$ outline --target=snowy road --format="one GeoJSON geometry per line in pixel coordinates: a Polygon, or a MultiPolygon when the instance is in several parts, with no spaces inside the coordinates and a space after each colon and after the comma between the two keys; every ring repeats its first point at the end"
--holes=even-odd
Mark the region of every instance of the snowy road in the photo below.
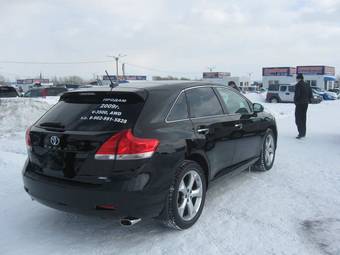
{"type": "Polygon", "coordinates": [[[27,105],[23,109],[16,111],[10,109],[10,104],[0,105],[1,111],[5,108],[13,117],[9,120],[0,114],[0,169],[1,173],[0,186],[0,254],[4,255],[37,254],[194,254],[291,254],[307,255],[322,254],[340,255],[340,101],[330,102],[310,106],[308,124],[307,138],[303,140],[295,140],[296,130],[293,117],[294,106],[290,104],[264,104],[266,108],[274,113],[277,118],[279,133],[279,140],[276,161],[273,170],[263,173],[245,172],[233,178],[223,178],[212,184],[208,192],[206,205],[201,218],[193,228],[185,231],[172,231],[160,226],[152,220],[145,220],[129,229],[120,227],[117,220],[103,219],[69,214],[50,209],[31,201],[23,189],[21,177],[21,169],[25,160],[24,127],[50,106],[46,102],[36,101],[34,109],[27,105]]]}

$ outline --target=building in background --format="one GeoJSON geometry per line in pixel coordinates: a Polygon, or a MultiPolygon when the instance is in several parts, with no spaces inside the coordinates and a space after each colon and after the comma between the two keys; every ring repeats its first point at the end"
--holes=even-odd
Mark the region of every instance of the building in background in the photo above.
{"type": "Polygon", "coordinates": [[[206,81],[219,84],[228,85],[228,83],[232,81],[243,91],[255,90],[256,86],[251,85],[251,80],[249,76],[231,76],[231,72],[204,72],[203,75],[203,80],[206,81]]]}
{"type": "Polygon", "coordinates": [[[310,65],[312,66],[307,66],[287,67],[266,67],[262,69],[263,75],[262,74],[263,80],[263,87],[267,89],[271,84],[296,84],[296,74],[303,74],[305,82],[309,84],[310,86],[314,87],[318,87],[326,90],[333,89],[335,86],[336,77],[335,74],[335,67],[325,66],[316,66],[310,65]]]}
{"type": "Polygon", "coordinates": [[[269,85],[278,84],[291,84],[296,83],[296,68],[294,67],[264,67],[262,70],[262,80],[263,88],[268,89],[269,85]]]}
{"type": "MultiPolygon", "coordinates": [[[[118,77],[119,83],[122,83],[130,81],[145,81],[147,80],[147,76],[145,75],[127,75],[121,76],[119,75],[118,77]]],[[[104,75],[102,80],[101,85],[106,86],[110,85],[110,78],[114,83],[117,79],[117,76],[115,75],[109,75],[111,76],[104,75]]]]}
{"type": "Polygon", "coordinates": [[[335,67],[325,66],[297,66],[297,74],[303,74],[305,82],[309,84],[310,86],[314,87],[318,87],[326,90],[333,89],[335,86],[336,77],[335,74],[335,67]]]}

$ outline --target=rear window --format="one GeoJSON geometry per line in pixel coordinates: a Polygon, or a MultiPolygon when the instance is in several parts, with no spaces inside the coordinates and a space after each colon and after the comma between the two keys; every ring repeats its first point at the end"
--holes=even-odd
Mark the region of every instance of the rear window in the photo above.
{"type": "Polygon", "coordinates": [[[38,121],[37,125],[44,128],[53,128],[72,131],[113,131],[131,128],[133,127],[144,104],[144,100],[136,94],[132,93],[116,93],[73,93],[65,96],[46,114],[38,121]]]}
{"type": "Polygon", "coordinates": [[[0,97],[17,97],[18,95],[17,90],[16,92],[15,88],[11,87],[0,87],[0,97]]]}
{"type": "Polygon", "coordinates": [[[268,88],[268,91],[278,91],[279,89],[279,84],[270,84],[268,88]]]}

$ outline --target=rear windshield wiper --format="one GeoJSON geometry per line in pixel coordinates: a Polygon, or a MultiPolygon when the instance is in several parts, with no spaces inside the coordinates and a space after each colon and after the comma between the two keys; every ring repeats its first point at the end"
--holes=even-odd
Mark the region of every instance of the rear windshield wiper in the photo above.
{"type": "Polygon", "coordinates": [[[59,122],[44,122],[40,124],[39,125],[39,126],[43,127],[52,128],[63,129],[66,127],[59,122]]]}

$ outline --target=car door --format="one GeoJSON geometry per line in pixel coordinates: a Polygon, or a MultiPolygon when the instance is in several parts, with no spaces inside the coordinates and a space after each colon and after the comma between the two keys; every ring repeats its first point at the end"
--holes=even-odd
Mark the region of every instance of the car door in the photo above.
{"type": "Polygon", "coordinates": [[[288,86],[288,90],[289,94],[287,97],[287,102],[294,102],[295,89],[295,85],[290,85],[292,86],[288,86]]]}
{"type": "Polygon", "coordinates": [[[243,96],[227,88],[222,87],[218,87],[216,90],[221,98],[228,112],[229,117],[232,117],[235,121],[235,127],[238,131],[234,131],[233,137],[235,142],[235,150],[232,164],[235,165],[253,158],[257,157],[259,154],[262,140],[261,139],[260,133],[258,130],[261,119],[255,114],[253,112],[251,103],[243,96]]]}
{"type": "Polygon", "coordinates": [[[212,87],[201,87],[197,88],[193,88],[186,91],[189,108],[190,119],[191,119],[196,137],[194,144],[194,149],[203,150],[208,158],[212,177],[216,176],[218,172],[232,165],[235,148],[235,144],[233,140],[233,136],[235,129],[235,117],[226,115],[218,98],[212,87]]]}
{"type": "Polygon", "coordinates": [[[286,102],[288,102],[289,101],[290,95],[291,94],[288,90],[288,86],[286,85],[282,85],[281,84],[279,93],[281,101],[286,102]]]}

